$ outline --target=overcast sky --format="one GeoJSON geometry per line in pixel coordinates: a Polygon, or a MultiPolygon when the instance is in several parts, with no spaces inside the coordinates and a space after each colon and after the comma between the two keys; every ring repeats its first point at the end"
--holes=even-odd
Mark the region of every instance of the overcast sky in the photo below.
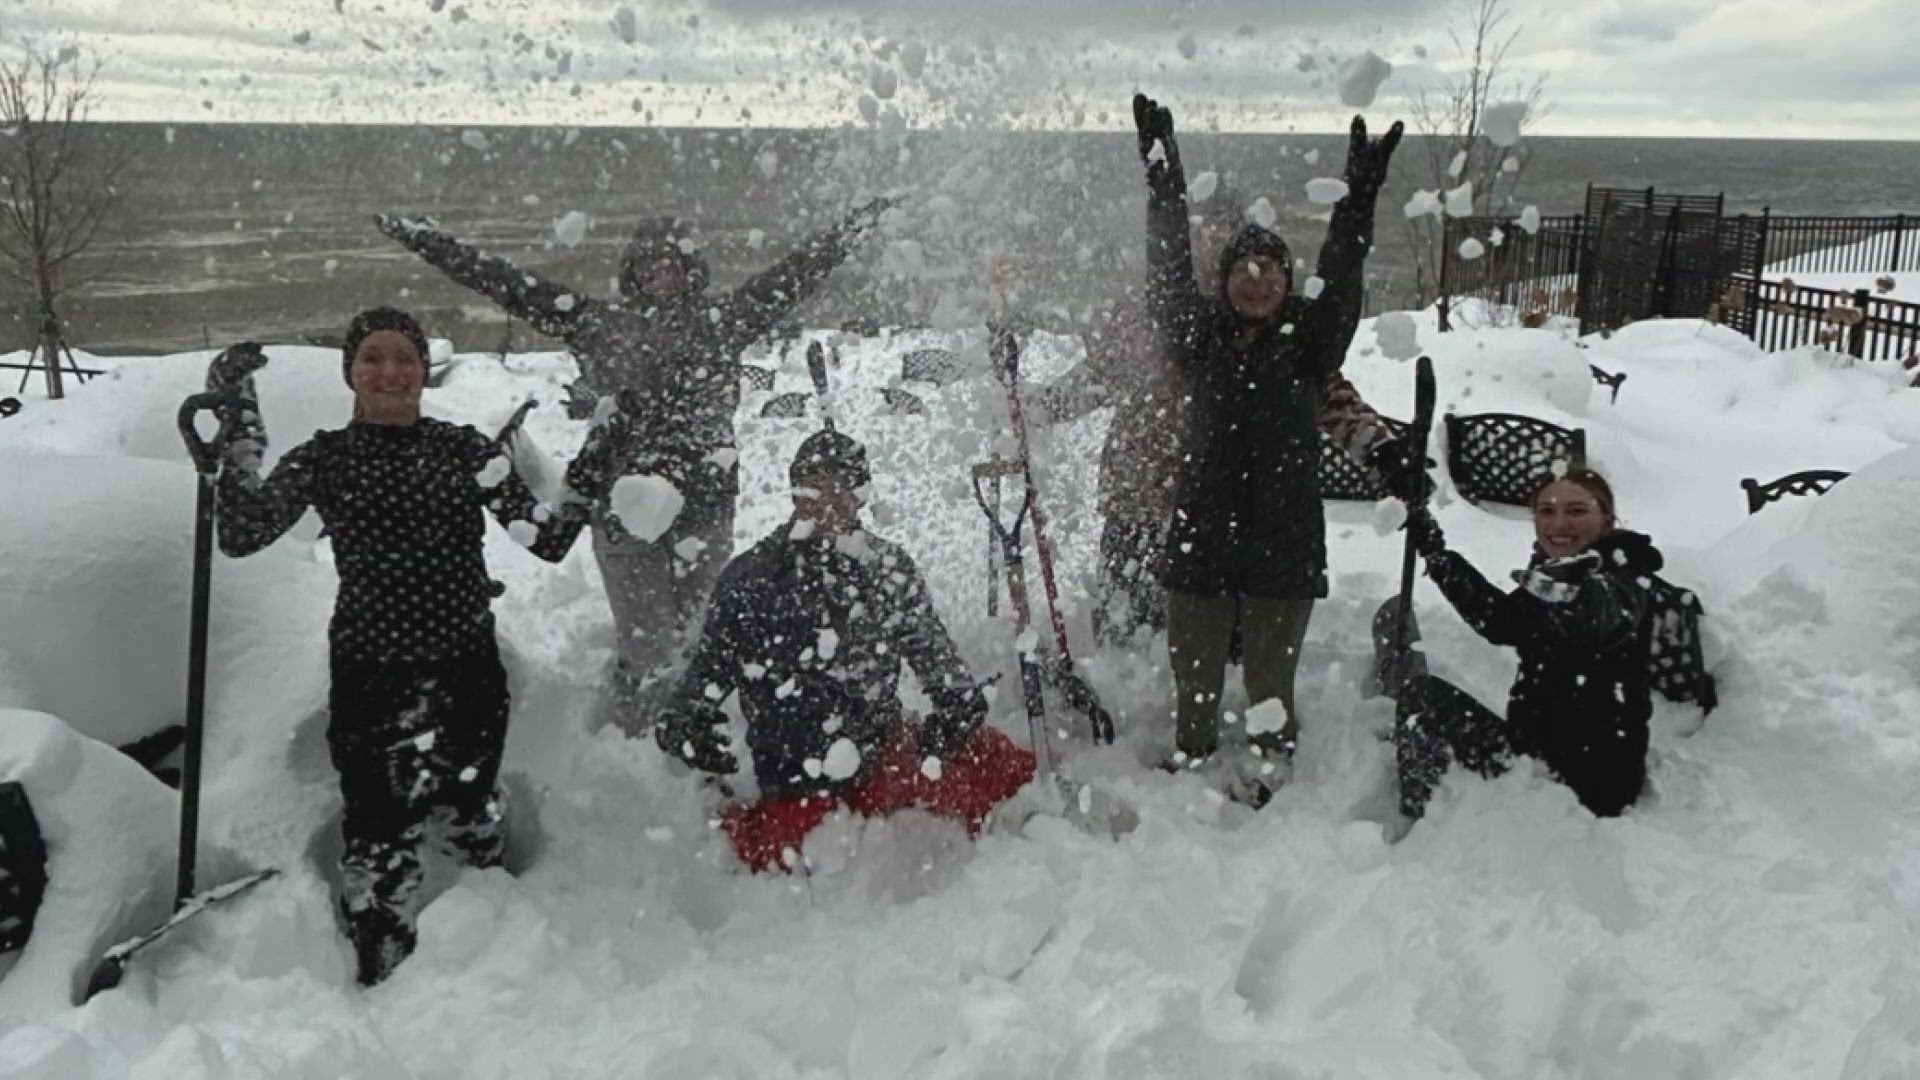
{"type": "MultiPolygon", "coordinates": [[[[129,119],[476,123],[867,124],[1121,127],[1136,87],[1176,104],[1186,125],[1245,130],[1335,130],[1353,110],[1340,105],[1341,74],[1368,50],[1394,65],[1367,114],[1404,115],[1409,97],[1458,69],[1459,54],[1447,31],[1466,28],[1470,0],[343,0],[0,0],[0,39],[12,46],[26,38],[90,48],[102,59],[100,117],[129,119]]],[[[1549,108],[1535,133],[1920,138],[1920,0],[1509,0],[1514,86],[1543,75],[1549,108]]]]}

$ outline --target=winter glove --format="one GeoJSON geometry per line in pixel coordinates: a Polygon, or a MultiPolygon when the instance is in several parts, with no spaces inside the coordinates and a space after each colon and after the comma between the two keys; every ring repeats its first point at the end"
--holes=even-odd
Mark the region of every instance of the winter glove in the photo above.
{"type": "Polygon", "coordinates": [[[257,473],[268,441],[259,411],[252,374],[267,365],[268,359],[260,345],[249,341],[230,346],[215,357],[209,365],[206,380],[206,390],[229,395],[239,402],[237,406],[220,410],[222,464],[257,473]]]}
{"type": "Polygon", "coordinates": [[[977,689],[971,689],[964,695],[935,710],[922,721],[918,737],[918,745],[922,755],[944,758],[959,752],[966,746],[985,719],[988,708],[984,695],[977,689]]]}
{"type": "Polygon", "coordinates": [[[1133,103],[1141,159],[1145,165],[1149,190],[1154,196],[1177,196],[1185,191],[1184,176],[1174,135],[1173,118],[1169,110],[1142,94],[1136,94],[1133,103]]]}
{"type": "Polygon", "coordinates": [[[425,217],[405,217],[396,215],[378,214],[375,218],[376,227],[385,235],[405,245],[411,246],[421,235],[438,228],[433,219],[425,217]]]}
{"type": "Polygon", "coordinates": [[[1412,504],[1423,504],[1434,494],[1435,486],[1427,470],[1435,464],[1433,460],[1417,454],[1409,440],[1404,437],[1396,437],[1377,444],[1369,453],[1369,464],[1391,496],[1412,504]]]}
{"type": "Polygon", "coordinates": [[[568,396],[564,406],[567,415],[570,419],[581,420],[591,419],[601,396],[581,380],[568,384],[563,388],[568,396]]]}
{"type": "Polygon", "coordinates": [[[1409,509],[1403,528],[1407,530],[1415,550],[1424,558],[1431,559],[1445,552],[1446,546],[1444,533],[1430,512],[1423,506],[1414,506],[1409,509]]]}
{"type": "Polygon", "coordinates": [[[663,752],[697,770],[713,774],[730,775],[738,770],[738,760],[728,748],[728,740],[724,729],[727,719],[718,708],[703,703],[688,707],[665,709],[656,723],[655,732],[656,743],[663,752]]]}
{"type": "Polygon", "coordinates": [[[1369,139],[1364,119],[1357,114],[1352,121],[1345,179],[1349,189],[1349,197],[1359,198],[1371,203],[1376,197],[1386,178],[1390,160],[1404,132],[1404,125],[1398,121],[1394,122],[1385,135],[1377,139],[1369,139]]]}
{"type": "Polygon", "coordinates": [[[581,447],[565,473],[567,486],[581,502],[596,503],[605,499],[629,463],[637,432],[636,426],[623,405],[632,403],[629,395],[618,395],[601,401],[596,410],[597,415],[581,447]]]}

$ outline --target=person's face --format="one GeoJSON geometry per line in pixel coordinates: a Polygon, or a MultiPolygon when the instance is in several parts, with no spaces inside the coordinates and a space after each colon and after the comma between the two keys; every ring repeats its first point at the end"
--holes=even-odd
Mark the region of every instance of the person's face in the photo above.
{"type": "Polygon", "coordinates": [[[853,532],[861,528],[859,516],[867,501],[864,487],[853,485],[844,478],[828,475],[817,475],[801,482],[793,497],[799,515],[812,522],[820,532],[831,535],[853,532]]]}
{"type": "Polygon", "coordinates": [[[685,266],[680,258],[664,253],[652,257],[643,262],[639,269],[638,280],[643,293],[648,296],[664,300],[670,300],[678,297],[687,289],[688,281],[685,266]]]}
{"type": "Polygon", "coordinates": [[[1537,543],[1547,556],[1557,558],[1577,553],[1611,530],[1613,524],[1596,497],[1585,488],[1571,481],[1557,480],[1545,487],[1535,500],[1533,512],[1537,543]]]}
{"type": "Polygon", "coordinates": [[[406,335],[394,330],[380,330],[370,334],[360,343],[350,367],[350,381],[355,393],[359,415],[368,422],[406,424],[418,419],[427,363],[406,335]]]}
{"type": "Polygon", "coordinates": [[[1288,296],[1287,269],[1271,256],[1253,256],[1237,260],[1230,269],[1227,284],[1227,296],[1235,311],[1244,318],[1256,321],[1266,319],[1277,312],[1288,296]]]}

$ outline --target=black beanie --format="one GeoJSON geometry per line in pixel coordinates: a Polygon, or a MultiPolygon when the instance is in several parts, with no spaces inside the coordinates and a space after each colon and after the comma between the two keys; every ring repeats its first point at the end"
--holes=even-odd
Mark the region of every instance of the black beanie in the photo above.
{"type": "Polygon", "coordinates": [[[827,473],[848,486],[859,487],[870,483],[871,476],[864,447],[856,440],[829,427],[809,436],[798,449],[789,468],[790,483],[796,487],[804,487],[807,480],[827,473]]]}
{"type": "Polygon", "coordinates": [[[428,369],[431,363],[429,343],[417,321],[407,312],[390,306],[383,306],[363,311],[354,317],[347,330],[343,344],[343,377],[351,387],[350,369],[360,346],[368,336],[379,331],[396,331],[408,338],[418,351],[423,369],[428,369]]]}
{"type": "Polygon", "coordinates": [[[1223,251],[1219,268],[1220,294],[1225,297],[1226,285],[1232,269],[1236,263],[1254,257],[1271,257],[1279,263],[1291,286],[1293,278],[1292,256],[1289,247],[1279,235],[1257,224],[1249,223],[1229,241],[1223,251]]]}

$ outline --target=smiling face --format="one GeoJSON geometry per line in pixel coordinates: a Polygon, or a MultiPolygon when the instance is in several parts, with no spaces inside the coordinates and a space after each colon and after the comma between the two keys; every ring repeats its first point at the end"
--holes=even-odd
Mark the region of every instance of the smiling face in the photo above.
{"type": "Polygon", "coordinates": [[[867,502],[865,486],[850,482],[850,478],[828,472],[819,472],[798,481],[792,497],[798,516],[813,523],[818,533],[825,535],[840,535],[861,530],[859,514],[867,502]]]}
{"type": "Polygon", "coordinates": [[[1255,255],[1235,260],[1229,272],[1226,291],[1229,302],[1241,317],[1254,321],[1266,319],[1277,312],[1288,296],[1289,290],[1286,269],[1276,258],[1264,255],[1255,255]]]}
{"type": "Polygon", "coordinates": [[[371,423],[408,424],[418,421],[427,363],[410,339],[397,330],[379,330],[367,335],[355,352],[349,371],[349,380],[355,392],[358,416],[371,423]]]}
{"type": "Polygon", "coordinates": [[[1546,484],[1534,498],[1533,513],[1537,543],[1546,556],[1557,558],[1578,553],[1614,528],[1612,515],[1595,494],[1574,481],[1562,479],[1546,484]]]}

